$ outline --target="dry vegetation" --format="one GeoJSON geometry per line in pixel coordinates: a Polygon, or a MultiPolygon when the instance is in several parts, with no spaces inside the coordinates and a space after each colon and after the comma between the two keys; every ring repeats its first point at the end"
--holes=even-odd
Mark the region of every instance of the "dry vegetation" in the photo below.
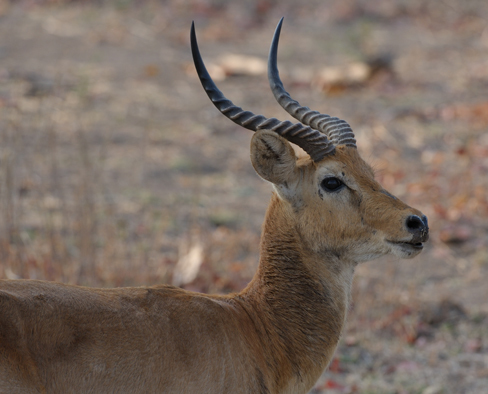
{"type": "Polygon", "coordinates": [[[378,179],[386,188],[429,216],[432,238],[427,250],[413,261],[385,259],[358,267],[348,327],[334,361],[312,393],[476,393],[488,392],[488,196],[488,3],[484,0],[407,1],[357,0],[307,1],[305,5],[289,0],[221,1],[217,0],[115,1],[2,1],[0,10],[0,277],[44,279],[93,286],[124,286],[173,282],[189,289],[207,292],[238,291],[249,281],[257,264],[260,227],[271,189],[255,175],[249,160],[250,132],[239,128],[218,114],[206,97],[192,69],[188,40],[190,21],[196,21],[203,56],[212,66],[222,90],[238,104],[271,117],[288,118],[273,100],[259,62],[265,61],[274,25],[285,15],[279,60],[285,85],[302,104],[346,119],[355,129],[361,154],[376,167],[378,179]],[[239,69],[223,55],[240,54],[239,69]]]}

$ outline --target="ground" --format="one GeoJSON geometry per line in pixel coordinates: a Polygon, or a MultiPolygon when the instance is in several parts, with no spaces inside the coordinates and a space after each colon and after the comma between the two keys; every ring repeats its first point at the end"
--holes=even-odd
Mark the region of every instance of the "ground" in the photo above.
{"type": "Polygon", "coordinates": [[[329,0],[300,2],[264,0],[68,1],[0,1],[0,8],[0,277],[48,279],[91,286],[118,286],[172,283],[192,290],[223,293],[240,290],[251,278],[257,265],[260,228],[271,191],[270,186],[258,178],[250,164],[248,147],[252,133],[229,122],[210,104],[194,72],[189,47],[189,27],[194,19],[202,54],[223,92],[239,106],[270,117],[291,119],[273,100],[262,65],[277,21],[285,17],[279,52],[279,68],[286,87],[295,99],[316,110],[346,119],[356,133],[360,154],[373,166],[383,187],[429,216],[431,238],[422,254],[413,260],[386,258],[359,266],[356,276],[348,325],[332,365],[311,393],[370,393],[477,394],[488,390],[488,223],[488,3],[484,1],[329,0]],[[237,64],[228,55],[240,55],[237,64]]]}

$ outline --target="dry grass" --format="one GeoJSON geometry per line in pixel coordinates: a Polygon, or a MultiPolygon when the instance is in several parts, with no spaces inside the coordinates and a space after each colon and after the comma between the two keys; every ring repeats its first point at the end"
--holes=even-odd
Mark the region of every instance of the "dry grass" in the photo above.
{"type": "MultiPolygon", "coordinates": [[[[287,86],[301,103],[349,120],[355,130],[362,155],[375,166],[381,184],[429,216],[432,232],[430,247],[415,261],[382,260],[358,267],[348,328],[336,360],[314,391],[373,393],[481,393],[488,387],[488,341],[485,275],[488,270],[487,196],[488,147],[486,110],[488,101],[487,7],[484,2],[445,1],[440,8],[419,2],[314,1],[299,7],[294,2],[189,2],[173,1],[39,2],[1,2],[0,47],[0,277],[45,279],[92,286],[122,286],[178,283],[190,289],[207,292],[239,291],[251,278],[258,260],[259,230],[271,189],[254,174],[249,161],[249,134],[222,118],[211,106],[193,74],[187,41],[190,21],[195,18],[205,60],[216,63],[218,56],[229,52],[264,57],[274,25],[283,14],[286,18],[280,51],[280,66],[287,86]],[[313,84],[323,64],[338,66],[387,52],[394,58],[390,68],[360,85],[328,89],[328,97],[313,84]]],[[[286,117],[271,98],[264,76],[229,77],[218,84],[238,104],[269,116],[286,117]]]]}

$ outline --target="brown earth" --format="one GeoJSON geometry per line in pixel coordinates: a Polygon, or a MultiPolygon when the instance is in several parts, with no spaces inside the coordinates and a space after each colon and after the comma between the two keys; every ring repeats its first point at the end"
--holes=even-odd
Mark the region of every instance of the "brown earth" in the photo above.
{"type": "Polygon", "coordinates": [[[195,20],[201,50],[225,94],[240,106],[265,115],[290,119],[272,98],[262,66],[278,18],[285,16],[278,63],[286,87],[299,102],[317,110],[347,119],[355,131],[360,152],[375,168],[384,187],[429,216],[432,237],[425,251],[414,260],[381,259],[358,267],[348,327],[331,368],[323,376],[312,393],[488,393],[488,196],[488,1],[339,0],[298,2],[265,0],[67,1],[0,1],[0,277],[46,279],[93,286],[118,286],[169,283],[204,292],[238,291],[249,281],[257,265],[260,228],[271,190],[252,170],[248,149],[251,133],[224,119],[208,100],[197,79],[191,61],[188,38],[191,21],[195,20]],[[233,62],[230,54],[245,56],[233,62]]]}

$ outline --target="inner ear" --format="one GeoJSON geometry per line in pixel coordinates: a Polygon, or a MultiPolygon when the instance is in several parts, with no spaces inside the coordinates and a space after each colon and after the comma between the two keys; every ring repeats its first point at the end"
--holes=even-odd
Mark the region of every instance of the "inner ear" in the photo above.
{"type": "Polygon", "coordinates": [[[253,167],[260,177],[272,183],[277,186],[288,188],[288,185],[294,183],[296,171],[296,156],[292,147],[288,141],[274,132],[269,130],[259,130],[254,135],[251,142],[251,159],[253,167]]]}

